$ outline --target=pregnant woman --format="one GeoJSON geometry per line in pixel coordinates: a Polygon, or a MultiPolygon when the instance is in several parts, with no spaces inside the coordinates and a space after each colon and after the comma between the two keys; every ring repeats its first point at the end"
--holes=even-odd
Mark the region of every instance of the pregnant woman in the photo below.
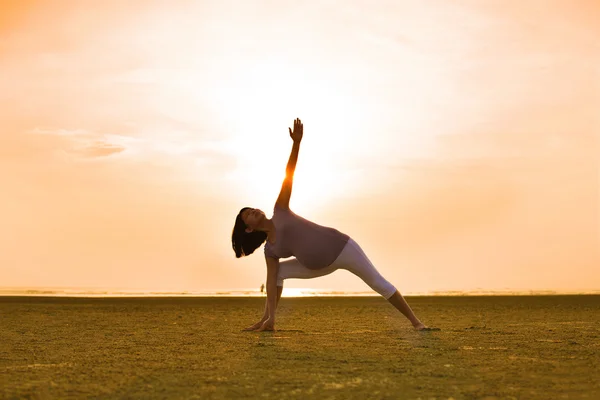
{"type": "Polygon", "coordinates": [[[293,183],[293,179],[303,133],[303,125],[300,119],[295,119],[293,129],[289,128],[290,137],[294,141],[286,170],[286,175],[279,195],[275,204],[272,218],[268,219],[262,210],[247,207],[242,208],[236,218],[232,234],[232,246],[237,258],[251,254],[265,242],[264,251],[266,259],[267,273],[266,286],[267,296],[264,314],[260,321],[245,329],[259,331],[275,329],[275,311],[282,292],[284,280],[292,278],[307,279],[327,275],[338,269],[345,269],[358,276],[375,291],[384,297],[410,321],[415,329],[420,331],[439,330],[425,326],[416,316],[399,291],[379,273],[357,243],[346,234],[332,228],[319,225],[300,217],[290,210],[289,205],[293,183]],[[285,261],[279,259],[291,258],[285,261]]]}

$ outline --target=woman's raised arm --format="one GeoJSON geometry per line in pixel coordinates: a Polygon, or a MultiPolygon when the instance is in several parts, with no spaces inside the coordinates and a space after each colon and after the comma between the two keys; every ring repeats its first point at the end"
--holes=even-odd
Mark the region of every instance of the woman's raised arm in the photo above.
{"type": "Polygon", "coordinates": [[[280,193],[276,202],[277,206],[284,209],[289,209],[289,204],[292,190],[294,174],[299,152],[300,145],[303,135],[303,125],[300,119],[296,119],[294,122],[294,128],[289,128],[290,137],[292,138],[293,144],[290,156],[286,168],[286,174],[280,193]]]}

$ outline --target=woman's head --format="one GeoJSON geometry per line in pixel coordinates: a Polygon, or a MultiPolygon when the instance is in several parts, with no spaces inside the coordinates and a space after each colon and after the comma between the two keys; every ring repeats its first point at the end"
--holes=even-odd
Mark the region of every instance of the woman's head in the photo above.
{"type": "Polygon", "coordinates": [[[238,258],[252,254],[267,238],[267,233],[262,231],[258,230],[265,218],[265,214],[260,210],[247,207],[243,207],[237,215],[232,233],[232,246],[237,258],[238,258]]]}

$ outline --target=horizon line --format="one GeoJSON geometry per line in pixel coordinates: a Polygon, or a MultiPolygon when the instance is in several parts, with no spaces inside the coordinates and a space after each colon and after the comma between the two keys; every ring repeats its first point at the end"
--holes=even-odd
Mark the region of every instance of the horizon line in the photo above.
{"type": "MultiPolygon", "coordinates": [[[[122,297],[126,298],[139,297],[263,297],[267,295],[257,289],[190,290],[168,290],[85,287],[0,287],[0,297],[105,297],[115,298],[122,297]]],[[[472,290],[441,290],[414,292],[409,291],[403,292],[403,296],[424,297],[442,297],[497,296],[574,295],[600,295],[600,289],[559,290],[551,289],[503,289],[499,290],[476,289],[472,290]]],[[[284,288],[282,296],[289,297],[379,297],[378,293],[371,291],[344,291],[328,289],[298,288],[284,288]]]]}

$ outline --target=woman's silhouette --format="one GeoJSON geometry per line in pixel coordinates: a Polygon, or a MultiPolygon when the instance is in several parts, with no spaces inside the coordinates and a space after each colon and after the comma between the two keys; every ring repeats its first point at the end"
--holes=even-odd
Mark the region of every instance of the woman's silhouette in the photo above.
{"type": "Polygon", "coordinates": [[[259,331],[275,329],[275,311],[282,292],[284,280],[292,278],[306,279],[327,275],[338,269],[346,269],[359,277],[373,289],[385,298],[408,319],[417,330],[438,330],[434,328],[428,328],[418,319],[403,297],[394,286],[381,276],[356,242],[346,234],[332,228],[319,225],[300,217],[290,210],[289,205],[292,190],[294,173],[303,134],[303,125],[300,119],[295,119],[293,129],[288,128],[293,144],[286,170],[286,175],[279,195],[275,204],[272,218],[268,219],[262,210],[247,207],[242,208],[236,218],[232,234],[232,246],[237,258],[252,254],[262,243],[266,241],[264,250],[267,268],[267,279],[266,283],[267,297],[264,314],[260,321],[245,329],[259,331]],[[280,262],[280,258],[293,258],[280,262]]]}

